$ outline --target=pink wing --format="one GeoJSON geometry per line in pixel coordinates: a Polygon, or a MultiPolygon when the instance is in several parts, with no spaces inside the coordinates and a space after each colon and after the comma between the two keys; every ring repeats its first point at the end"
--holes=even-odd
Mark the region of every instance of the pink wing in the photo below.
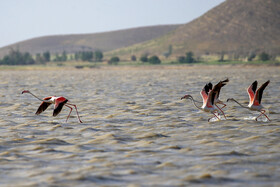
{"type": "Polygon", "coordinates": [[[248,87],[247,91],[249,96],[249,105],[252,105],[254,101],[255,94],[257,86],[257,81],[255,81],[248,87]]]}
{"type": "Polygon", "coordinates": [[[208,96],[205,90],[206,89],[202,89],[200,93],[202,97],[203,100],[203,104],[204,106],[207,102],[208,96]]]}

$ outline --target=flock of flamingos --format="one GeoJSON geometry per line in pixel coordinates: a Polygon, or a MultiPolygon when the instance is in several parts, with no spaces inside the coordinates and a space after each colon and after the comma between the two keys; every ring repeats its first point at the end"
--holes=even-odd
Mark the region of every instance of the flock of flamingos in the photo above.
{"type": "MultiPolygon", "coordinates": [[[[219,116],[222,114],[226,120],[226,117],[222,109],[226,106],[219,98],[221,88],[226,85],[230,81],[227,79],[219,82],[213,87],[211,82],[207,83],[203,88],[200,93],[204,102],[194,100],[191,95],[187,94],[180,99],[190,99],[193,103],[196,108],[205,112],[211,112],[214,116],[208,119],[208,122],[213,118],[220,120],[219,116]],[[201,107],[198,106],[197,103],[202,103],[201,107]],[[220,108],[217,104],[224,105],[220,108]]],[[[41,99],[32,93],[28,90],[23,90],[22,94],[26,93],[30,94],[42,102],[37,111],[36,110],[36,115],[38,115],[44,111],[52,104],[54,104],[53,116],[57,116],[61,111],[64,105],[70,109],[70,111],[66,119],[66,123],[74,107],[76,111],[79,122],[82,123],[76,105],[68,102],[67,98],[60,96],[61,97],[51,96],[41,99]]],[[[257,83],[259,82],[255,81],[248,87],[247,91],[249,96],[249,103],[247,107],[241,104],[233,98],[228,98],[227,101],[233,101],[242,107],[251,110],[255,111],[259,111],[261,113],[255,118],[256,122],[258,118],[263,115],[270,121],[269,117],[265,113],[264,107],[261,105],[261,101],[264,89],[266,88],[270,81],[269,80],[263,84],[257,89],[257,83]]]]}

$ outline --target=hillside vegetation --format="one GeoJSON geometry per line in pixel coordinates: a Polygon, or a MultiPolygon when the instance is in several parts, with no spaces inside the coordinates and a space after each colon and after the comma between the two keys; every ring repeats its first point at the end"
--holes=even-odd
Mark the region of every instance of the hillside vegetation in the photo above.
{"type": "Polygon", "coordinates": [[[173,56],[183,55],[188,51],[193,51],[196,55],[211,54],[226,54],[234,56],[242,56],[244,57],[254,53],[258,54],[264,51],[272,55],[280,55],[280,0],[228,0],[209,11],[200,17],[189,23],[180,26],[173,31],[161,37],[125,48],[115,50],[107,54],[110,55],[129,56],[132,50],[135,55],[139,55],[147,53],[161,55],[166,52],[169,46],[173,45],[173,56]]]}

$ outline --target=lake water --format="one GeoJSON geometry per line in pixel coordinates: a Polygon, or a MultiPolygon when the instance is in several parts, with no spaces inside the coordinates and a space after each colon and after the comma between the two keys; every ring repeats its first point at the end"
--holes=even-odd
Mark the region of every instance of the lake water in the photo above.
{"type": "Polygon", "coordinates": [[[163,186],[216,185],[227,186],[280,186],[280,67],[250,66],[157,66],[153,67],[131,67],[76,70],[58,70],[0,71],[0,186],[163,186]],[[268,110],[271,123],[262,118],[257,122],[253,119],[260,114],[240,107],[234,103],[228,103],[224,111],[228,119],[214,122],[206,122],[212,115],[197,110],[188,99],[181,102],[180,98],[188,92],[197,100],[201,100],[200,91],[204,85],[210,81],[214,84],[228,77],[230,82],[222,88],[220,99],[224,101],[231,96],[243,104],[248,105],[247,87],[257,79],[260,85],[269,79],[270,83],[264,92],[262,103],[268,110]],[[53,105],[38,116],[34,114],[41,102],[28,94],[21,95],[23,89],[28,89],[40,97],[61,96],[68,98],[69,102],[77,105],[83,124],[78,123],[74,109],[67,123],[65,121],[70,109],[65,107],[57,117],[52,117],[53,105]]]}

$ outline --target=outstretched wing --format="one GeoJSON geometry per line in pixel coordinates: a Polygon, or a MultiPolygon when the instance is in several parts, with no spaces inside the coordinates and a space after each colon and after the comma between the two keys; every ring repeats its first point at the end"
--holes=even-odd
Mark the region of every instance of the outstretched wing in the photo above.
{"type": "Polygon", "coordinates": [[[51,103],[44,102],[43,101],[36,112],[36,115],[38,115],[47,109],[50,104],[51,106],[51,103]]]}
{"type": "Polygon", "coordinates": [[[220,98],[219,97],[221,88],[226,85],[229,81],[228,77],[227,79],[224,80],[219,82],[217,85],[218,85],[217,90],[217,92],[216,99],[220,98]]]}
{"type": "Polygon", "coordinates": [[[267,87],[270,82],[269,80],[263,84],[256,92],[254,100],[254,105],[262,104],[261,103],[261,101],[264,89],[267,87]]]}
{"type": "Polygon", "coordinates": [[[208,107],[210,107],[214,105],[215,99],[217,97],[218,91],[220,88],[221,84],[216,84],[212,90],[211,89],[208,95],[207,101],[206,103],[208,107]]]}
{"type": "MultiPolygon", "coordinates": [[[[37,110],[35,114],[38,115],[44,111],[49,107],[49,105],[53,104],[52,103],[44,102],[43,101],[37,110]]],[[[47,98],[43,98],[43,100],[49,100],[53,97],[45,97],[47,98]]]]}
{"type": "Polygon", "coordinates": [[[250,101],[249,99],[249,105],[252,105],[254,101],[255,94],[258,82],[256,81],[255,81],[248,87],[247,91],[249,96],[250,101]]]}
{"type": "Polygon", "coordinates": [[[203,105],[205,105],[207,101],[208,97],[208,93],[206,92],[207,86],[207,84],[206,84],[203,89],[202,89],[200,93],[202,97],[203,101],[203,105]]]}
{"type": "Polygon", "coordinates": [[[66,99],[63,101],[56,100],[55,103],[55,107],[53,112],[53,116],[57,116],[61,111],[64,105],[68,100],[66,99]]]}

